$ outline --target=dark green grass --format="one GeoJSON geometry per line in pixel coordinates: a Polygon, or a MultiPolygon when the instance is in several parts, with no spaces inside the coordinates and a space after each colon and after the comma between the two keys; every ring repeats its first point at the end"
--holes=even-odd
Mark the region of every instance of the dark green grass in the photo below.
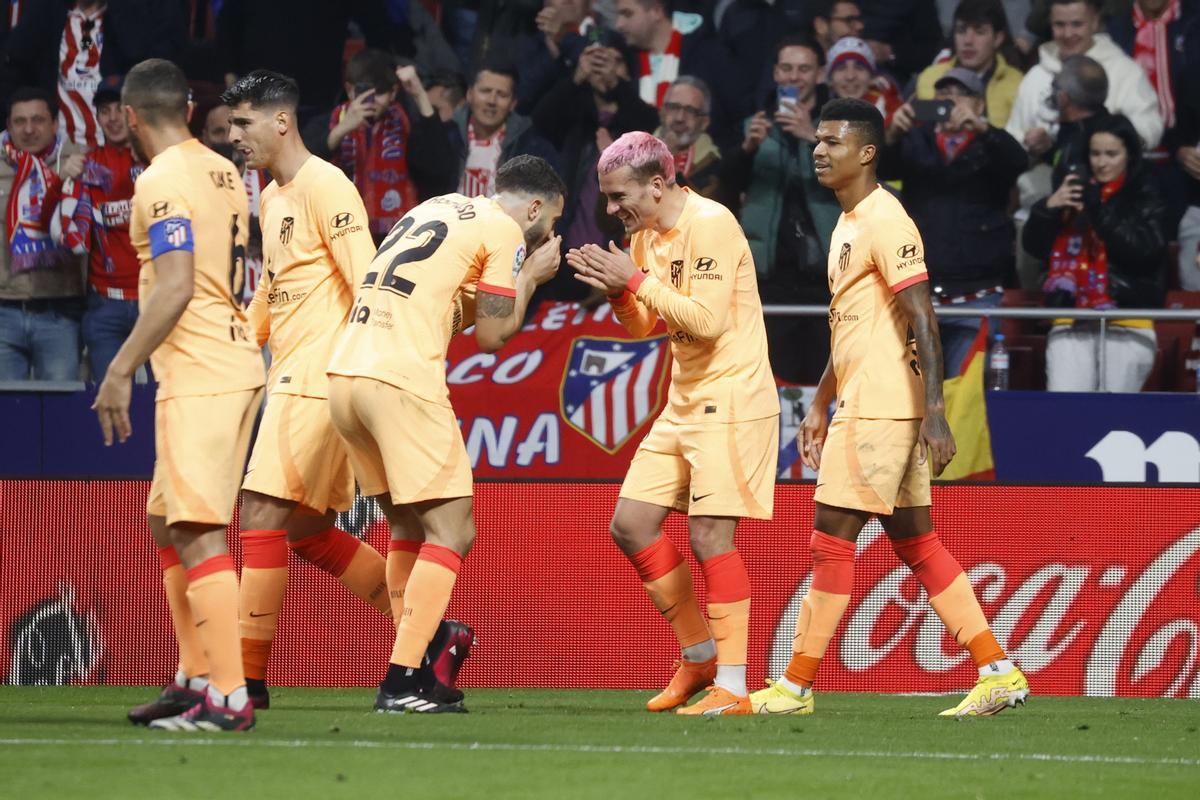
{"type": "Polygon", "coordinates": [[[700,719],[648,714],[640,709],[649,693],[600,691],[478,690],[468,693],[469,715],[375,715],[370,690],[274,689],[271,710],[259,714],[259,728],[249,734],[191,735],[152,732],[124,722],[125,709],[148,698],[155,690],[111,687],[53,688],[0,688],[0,797],[10,798],[356,798],[656,798],[832,797],[899,798],[1139,797],[1156,799],[1200,797],[1200,705],[1193,701],[1034,697],[1028,706],[988,719],[959,721],[936,718],[936,712],[952,704],[947,698],[819,693],[816,716],[700,719]]]}

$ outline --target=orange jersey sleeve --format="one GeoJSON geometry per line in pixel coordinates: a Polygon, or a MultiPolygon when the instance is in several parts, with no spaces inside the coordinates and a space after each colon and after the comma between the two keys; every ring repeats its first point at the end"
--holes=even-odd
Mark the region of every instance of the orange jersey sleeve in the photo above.
{"type": "Polygon", "coordinates": [[[384,240],[361,283],[355,287],[355,299],[348,323],[339,335],[328,369],[329,374],[367,377],[396,386],[429,401],[450,406],[445,377],[445,355],[453,330],[471,310],[476,291],[514,296],[515,274],[524,259],[524,238],[519,226],[492,199],[451,194],[426,200],[401,219],[384,240]]]}
{"type": "Polygon", "coordinates": [[[261,293],[265,295],[269,333],[267,342],[272,358],[268,385],[271,392],[327,398],[327,369],[335,340],[347,318],[353,299],[354,281],[363,279],[376,250],[367,226],[366,212],[357,191],[341,170],[314,156],[310,157],[287,185],[271,184],[263,191],[261,201],[264,271],[252,308],[261,293]]]}
{"type": "Polygon", "coordinates": [[[831,348],[838,393],[837,412],[839,416],[878,419],[914,419],[924,416],[924,389],[909,322],[895,300],[895,293],[927,278],[921,236],[898,200],[883,188],[877,188],[850,212],[841,215],[832,236],[827,270],[832,297],[830,308],[831,348]]]}
{"type": "Polygon", "coordinates": [[[627,290],[618,297],[609,301],[619,322],[636,338],[644,338],[652,332],[658,320],[658,316],[637,299],[633,293],[627,290]]]}
{"type": "MultiPolygon", "coordinates": [[[[635,263],[643,269],[629,283],[637,304],[666,320],[673,358],[672,383],[663,417],[682,423],[749,421],[779,414],[779,402],[767,355],[766,334],[753,260],[745,237],[732,214],[722,205],[686,190],[686,204],[674,228],[664,233],[652,230],[635,233],[630,251],[635,263]]],[[[624,311],[630,321],[643,327],[648,317],[626,300],[624,311]]]]}
{"type": "Polygon", "coordinates": [[[129,234],[142,264],[139,304],[154,303],[155,259],[168,252],[184,251],[192,254],[194,275],[193,297],[169,335],[152,354],[151,361],[158,385],[157,398],[243,391],[263,386],[263,360],[249,334],[246,316],[240,302],[245,275],[245,254],[250,222],[246,192],[233,164],[192,138],[160,152],[136,181],[129,234]]]}

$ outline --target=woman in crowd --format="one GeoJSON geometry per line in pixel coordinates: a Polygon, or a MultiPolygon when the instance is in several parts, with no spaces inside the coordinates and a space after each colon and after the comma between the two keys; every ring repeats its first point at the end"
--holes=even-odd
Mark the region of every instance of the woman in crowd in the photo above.
{"type": "MultiPolygon", "coordinates": [[[[1054,193],[1035,204],[1023,233],[1023,245],[1030,254],[1048,261],[1048,275],[1044,286],[1048,305],[1098,309],[1162,307],[1165,290],[1165,204],[1143,158],[1139,136],[1126,116],[1113,115],[1097,123],[1090,138],[1087,174],[1067,173],[1054,193]]],[[[1125,320],[1109,323],[1104,341],[1103,375],[1101,371],[1099,322],[1056,320],[1047,341],[1047,388],[1052,391],[1140,391],[1152,368],[1156,351],[1156,336],[1150,320],[1125,320]]]]}

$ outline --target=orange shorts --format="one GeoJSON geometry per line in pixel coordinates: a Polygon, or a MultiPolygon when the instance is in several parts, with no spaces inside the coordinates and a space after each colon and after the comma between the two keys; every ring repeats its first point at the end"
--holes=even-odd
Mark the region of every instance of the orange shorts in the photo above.
{"type": "Polygon", "coordinates": [[[709,423],[683,425],[661,419],[656,421],[636,452],[620,491],[620,497],[674,509],[689,515],[771,519],[779,444],[779,416],[756,420],[723,424],[709,423]]]}
{"type": "Polygon", "coordinates": [[[891,420],[835,417],[831,424],[821,452],[821,460],[814,500],[826,505],[889,515],[898,507],[931,506],[930,466],[918,464],[920,419],[891,420]]]}
{"type": "Polygon", "coordinates": [[[230,523],[246,461],[246,456],[255,420],[262,401],[263,388],[213,395],[178,396],[158,401],[155,406],[155,434],[156,458],[147,506],[147,514],[166,517],[167,524],[192,523],[222,526],[230,523]]]}
{"type": "Polygon", "coordinates": [[[318,512],[329,510],[344,511],[350,508],[354,497],[354,477],[343,441],[334,427],[327,399],[275,393],[269,395],[256,437],[242,488],[280,499],[290,500],[318,512]]]}
{"type": "Polygon", "coordinates": [[[330,375],[330,410],[334,425],[346,444],[349,459],[363,495],[372,496],[388,493],[395,504],[409,504],[424,501],[472,496],[473,484],[469,459],[454,412],[450,407],[427,401],[392,385],[368,378],[330,375]]]}

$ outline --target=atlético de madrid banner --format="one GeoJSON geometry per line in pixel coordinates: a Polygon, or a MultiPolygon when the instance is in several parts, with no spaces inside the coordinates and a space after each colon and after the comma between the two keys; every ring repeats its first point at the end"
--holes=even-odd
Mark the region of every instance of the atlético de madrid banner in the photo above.
{"type": "Polygon", "coordinates": [[[476,477],[513,479],[558,477],[585,478],[622,478],[637,446],[664,405],[669,384],[670,358],[664,325],[645,339],[631,339],[606,303],[589,310],[572,303],[544,303],[525,328],[497,354],[480,353],[470,332],[454,337],[448,352],[447,381],[476,477]]]}

